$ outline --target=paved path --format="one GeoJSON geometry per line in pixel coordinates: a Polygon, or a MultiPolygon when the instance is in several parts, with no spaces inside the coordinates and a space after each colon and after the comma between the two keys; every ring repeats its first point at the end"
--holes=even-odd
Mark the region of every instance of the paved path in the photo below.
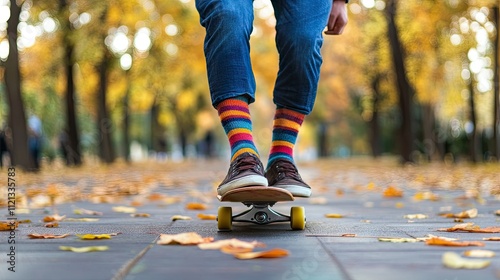
{"type": "MultiPolygon", "coordinates": [[[[88,217],[73,214],[75,207],[104,212],[97,222],[61,222],[59,228],[44,228],[41,220],[51,208],[31,209],[30,214],[17,214],[17,219],[32,219],[32,224],[21,224],[15,234],[15,272],[8,271],[7,254],[9,250],[8,240],[9,232],[0,232],[0,279],[49,279],[53,280],[62,279],[248,279],[420,279],[498,279],[500,272],[500,257],[493,257],[491,266],[480,270],[456,270],[443,267],[441,260],[443,253],[449,251],[460,253],[470,248],[460,248],[429,246],[424,243],[398,243],[380,242],[377,237],[422,237],[429,234],[458,238],[462,240],[477,241],[494,234],[437,232],[436,229],[451,227],[457,223],[436,214],[443,211],[457,212],[474,207],[478,208],[479,216],[471,221],[482,227],[499,225],[493,211],[500,209],[500,202],[488,196],[482,204],[474,199],[463,199],[458,205],[456,198],[464,194],[462,189],[451,190],[433,189],[434,193],[442,196],[439,201],[415,201],[414,196],[420,190],[411,182],[405,182],[402,175],[381,174],[359,171],[354,166],[328,170],[336,164],[303,164],[302,175],[315,185],[315,193],[312,199],[298,199],[292,203],[282,203],[275,206],[279,211],[288,212],[291,205],[301,205],[306,207],[307,223],[305,231],[291,231],[288,224],[274,224],[266,226],[237,225],[232,232],[218,232],[216,222],[196,219],[196,213],[216,214],[218,205],[229,205],[243,210],[245,206],[237,204],[222,204],[211,195],[216,177],[223,175],[224,163],[212,162],[198,165],[203,170],[196,173],[185,167],[165,171],[165,179],[152,184],[142,193],[130,196],[121,202],[96,204],[86,201],[69,202],[57,205],[57,212],[75,218],[88,217]],[[162,246],[155,243],[160,233],[193,232],[219,239],[236,238],[247,241],[257,240],[266,244],[268,248],[283,248],[290,252],[289,256],[277,259],[240,260],[215,250],[201,250],[194,246],[162,246]],[[182,202],[167,204],[152,200],[137,208],[138,212],[151,213],[151,218],[133,218],[128,214],[111,211],[114,206],[131,206],[129,202],[153,193],[185,198],[182,202]],[[60,245],[79,246],[108,245],[110,250],[104,252],[76,253],[58,250],[60,245]],[[74,234],[122,232],[110,240],[80,241],[74,234]],[[405,190],[402,198],[382,198],[381,190],[389,185],[378,181],[377,178],[405,190]],[[29,233],[73,234],[63,239],[27,239],[29,233]],[[210,208],[203,211],[186,210],[184,206],[189,201],[205,202],[210,208]],[[402,216],[416,213],[427,214],[427,219],[409,221],[402,216]],[[191,216],[192,220],[171,221],[170,217],[177,214],[191,216]],[[324,217],[328,213],[340,213],[344,218],[333,219],[324,217]],[[342,237],[343,234],[356,234],[356,237],[342,237]],[[395,179],[389,182],[392,175],[395,179]]],[[[500,253],[500,242],[486,242],[485,248],[500,253]]],[[[8,210],[4,207],[0,211],[3,220],[8,210]]]]}

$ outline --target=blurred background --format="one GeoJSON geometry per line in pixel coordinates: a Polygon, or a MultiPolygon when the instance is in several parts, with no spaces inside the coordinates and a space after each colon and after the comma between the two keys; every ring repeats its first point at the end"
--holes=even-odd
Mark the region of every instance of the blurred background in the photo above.
{"type": "MultiPolygon", "coordinates": [[[[58,164],[78,166],[88,162],[142,161],[146,160],[173,161],[201,158],[229,158],[227,141],[209,97],[203,48],[204,34],[193,0],[35,0],[0,0],[0,155],[4,166],[12,163],[32,172],[58,164]]],[[[499,2],[490,0],[351,0],[348,5],[349,23],[342,36],[326,36],[322,51],[324,59],[316,105],[303,126],[295,152],[299,160],[313,160],[321,157],[394,156],[402,162],[491,162],[500,159],[500,132],[498,50],[499,2]]],[[[257,101],[251,108],[254,125],[254,137],[262,154],[266,155],[270,145],[273,114],[272,91],[277,71],[278,57],[274,42],[274,17],[270,0],[254,0],[255,19],[251,42],[252,61],[257,83],[257,101]]]]}

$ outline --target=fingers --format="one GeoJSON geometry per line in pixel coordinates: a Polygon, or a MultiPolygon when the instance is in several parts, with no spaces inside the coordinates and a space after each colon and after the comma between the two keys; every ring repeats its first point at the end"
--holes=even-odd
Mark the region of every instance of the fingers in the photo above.
{"type": "Polygon", "coordinates": [[[347,16],[347,12],[344,1],[334,1],[330,14],[327,26],[327,31],[325,31],[325,34],[330,35],[339,35],[343,33],[344,29],[347,24],[348,21],[347,16]]]}

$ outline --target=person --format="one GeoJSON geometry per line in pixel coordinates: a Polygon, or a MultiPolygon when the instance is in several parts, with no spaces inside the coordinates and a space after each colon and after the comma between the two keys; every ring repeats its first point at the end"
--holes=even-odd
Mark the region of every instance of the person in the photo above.
{"type": "Polygon", "coordinates": [[[31,157],[34,162],[34,170],[40,170],[40,160],[42,141],[42,124],[40,119],[35,114],[31,114],[28,120],[28,135],[29,149],[31,157]]]}
{"type": "Polygon", "coordinates": [[[323,41],[323,30],[327,29],[326,34],[341,34],[347,23],[346,0],[317,0],[309,1],[271,0],[275,12],[276,22],[276,45],[279,55],[279,69],[273,92],[273,101],[276,106],[272,135],[272,142],[265,170],[253,140],[251,119],[249,105],[255,101],[255,79],[251,68],[249,39],[252,32],[254,14],[252,0],[196,0],[196,7],[200,16],[200,23],[206,30],[204,45],[208,79],[212,105],[217,109],[222,126],[227,135],[231,150],[231,160],[227,175],[218,187],[217,192],[222,195],[231,190],[247,186],[271,186],[286,189],[295,197],[310,197],[311,187],[303,181],[294,162],[293,151],[299,131],[305,116],[310,113],[314,105],[322,60],[320,51],[323,41]]]}

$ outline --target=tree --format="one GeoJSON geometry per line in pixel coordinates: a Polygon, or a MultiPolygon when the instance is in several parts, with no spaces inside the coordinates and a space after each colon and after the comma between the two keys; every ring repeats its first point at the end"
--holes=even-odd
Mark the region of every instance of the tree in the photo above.
{"type": "Polygon", "coordinates": [[[492,139],[493,145],[493,150],[492,154],[497,159],[495,160],[500,161],[500,69],[499,71],[500,65],[499,57],[500,55],[500,42],[500,20],[499,11],[500,7],[498,4],[492,7],[493,21],[496,27],[496,34],[493,47],[494,59],[494,98],[493,123],[493,135],[492,139]]]}
{"type": "Polygon", "coordinates": [[[408,80],[406,67],[405,64],[405,54],[399,36],[399,30],[396,24],[395,18],[397,11],[397,5],[395,0],[388,0],[386,13],[388,26],[388,34],[396,76],[397,88],[399,96],[399,105],[402,122],[401,125],[401,136],[400,140],[401,148],[401,157],[404,162],[412,162],[413,160],[411,156],[413,149],[413,140],[412,107],[414,91],[408,80]]]}
{"type": "Polygon", "coordinates": [[[74,51],[75,47],[74,43],[71,37],[73,30],[72,24],[69,19],[68,0],[59,0],[59,9],[62,16],[61,17],[62,40],[64,51],[63,65],[64,65],[66,80],[65,98],[66,112],[66,130],[68,138],[68,145],[65,147],[67,155],[66,162],[71,165],[79,166],[82,162],[80,145],[79,132],[77,121],[77,112],[75,104],[75,89],[74,74],[73,70],[75,63],[74,51]]]}
{"type": "Polygon", "coordinates": [[[30,156],[28,146],[28,135],[24,105],[21,94],[21,79],[19,63],[19,54],[17,46],[18,32],[19,17],[21,9],[16,0],[10,0],[10,17],[8,21],[7,34],[9,45],[9,55],[5,64],[5,72],[4,77],[9,103],[9,124],[13,144],[11,154],[12,164],[17,165],[27,170],[33,170],[35,166],[33,160],[30,156]]]}

